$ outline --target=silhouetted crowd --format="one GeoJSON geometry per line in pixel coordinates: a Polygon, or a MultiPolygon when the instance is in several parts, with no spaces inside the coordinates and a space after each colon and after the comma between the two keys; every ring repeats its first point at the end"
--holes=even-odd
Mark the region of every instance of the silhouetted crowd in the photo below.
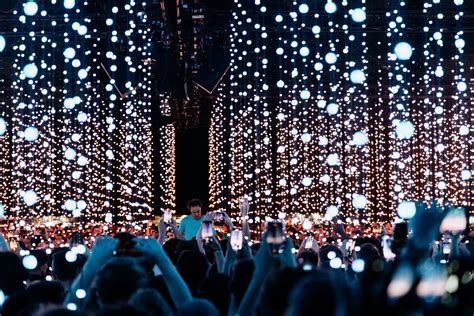
{"type": "Polygon", "coordinates": [[[0,241],[0,300],[2,316],[109,315],[177,315],[209,316],[230,315],[288,316],[397,315],[474,315],[474,237],[469,226],[469,214],[463,217],[452,207],[417,203],[413,218],[398,221],[390,231],[385,230],[378,234],[366,234],[363,230],[349,229],[337,218],[333,219],[330,237],[316,238],[309,227],[304,232],[304,238],[296,239],[289,237],[285,223],[280,220],[268,221],[258,240],[251,240],[252,233],[248,224],[248,207],[242,207],[237,229],[226,213],[209,213],[202,216],[200,203],[195,201],[188,204],[189,218],[179,224],[172,218],[164,216],[158,224],[158,235],[146,237],[123,232],[93,238],[91,248],[79,232],[70,235],[68,244],[48,244],[44,247],[31,247],[5,236],[0,241]],[[230,229],[225,238],[217,238],[214,223],[222,221],[230,229]]]}

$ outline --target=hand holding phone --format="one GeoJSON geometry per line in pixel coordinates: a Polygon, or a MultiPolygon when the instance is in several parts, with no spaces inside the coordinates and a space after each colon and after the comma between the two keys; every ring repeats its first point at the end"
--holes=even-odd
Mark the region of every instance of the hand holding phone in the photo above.
{"type": "Polygon", "coordinates": [[[233,250],[237,252],[238,251],[242,249],[243,241],[243,234],[241,230],[236,229],[232,231],[230,237],[230,244],[233,250]]]}
{"type": "Polygon", "coordinates": [[[283,223],[279,221],[269,221],[266,228],[267,232],[266,241],[270,248],[272,254],[275,255],[281,254],[285,250],[286,242],[286,238],[283,231],[283,223]]]}
{"type": "Polygon", "coordinates": [[[212,225],[212,221],[205,220],[202,222],[201,233],[201,238],[204,240],[206,240],[212,237],[213,235],[212,225]]]}
{"type": "Polygon", "coordinates": [[[168,209],[165,209],[163,215],[163,220],[165,224],[169,224],[172,219],[172,211],[168,209]]]}
{"type": "Polygon", "coordinates": [[[447,214],[441,223],[440,229],[440,233],[451,232],[454,234],[461,233],[466,229],[467,225],[467,218],[465,213],[464,208],[457,207],[453,207],[449,209],[447,214]]]}

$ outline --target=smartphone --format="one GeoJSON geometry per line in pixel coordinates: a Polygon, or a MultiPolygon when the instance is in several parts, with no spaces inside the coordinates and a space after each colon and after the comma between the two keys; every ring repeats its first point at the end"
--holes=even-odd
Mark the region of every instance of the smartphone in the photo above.
{"type": "Polygon", "coordinates": [[[243,232],[240,230],[236,229],[232,231],[230,237],[230,243],[233,250],[237,252],[238,251],[242,249],[243,239],[243,232]]]}
{"type": "Polygon", "coordinates": [[[443,220],[440,227],[440,232],[443,233],[448,232],[457,233],[461,233],[466,230],[467,224],[467,219],[465,209],[461,207],[454,207],[449,210],[447,214],[443,220]]]}
{"type": "Polygon", "coordinates": [[[203,221],[202,223],[201,234],[201,238],[204,240],[211,238],[213,236],[212,223],[211,221],[203,221]]]}
{"type": "Polygon", "coordinates": [[[169,223],[172,219],[172,211],[168,209],[166,209],[164,210],[163,219],[164,223],[169,223]]]}
{"type": "Polygon", "coordinates": [[[271,251],[273,255],[277,255],[281,253],[285,250],[285,241],[286,239],[284,235],[283,227],[283,223],[279,221],[268,221],[267,224],[267,234],[266,241],[269,246],[271,251]]]}
{"type": "Polygon", "coordinates": [[[306,238],[305,249],[312,249],[314,241],[314,237],[310,236],[309,236],[307,237],[306,238]]]}
{"type": "Polygon", "coordinates": [[[19,243],[17,237],[11,236],[13,237],[9,237],[9,247],[12,252],[14,252],[18,249],[19,245],[19,243]]]}

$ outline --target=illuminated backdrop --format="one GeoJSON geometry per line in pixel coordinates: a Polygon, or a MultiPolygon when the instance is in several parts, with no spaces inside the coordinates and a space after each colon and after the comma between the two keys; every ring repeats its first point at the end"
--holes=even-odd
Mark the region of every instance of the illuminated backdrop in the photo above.
{"type": "Polygon", "coordinates": [[[338,215],[347,220],[387,221],[392,219],[397,208],[402,217],[414,206],[407,201],[418,199],[443,199],[455,204],[473,204],[473,195],[471,178],[474,140],[472,136],[472,114],[463,56],[465,44],[462,30],[463,0],[449,1],[449,11],[445,12],[439,0],[426,1],[418,9],[417,15],[426,18],[421,32],[407,31],[407,4],[403,1],[389,1],[385,15],[376,18],[385,20],[386,32],[367,33],[368,12],[365,0],[289,1],[235,0],[231,21],[231,70],[227,81],[221,84],[211,117],[210,142],[210,209],[237,211],[241,197],[248,196],[254,220],[297,213],[310,214],[316,221],[338,215]]]}

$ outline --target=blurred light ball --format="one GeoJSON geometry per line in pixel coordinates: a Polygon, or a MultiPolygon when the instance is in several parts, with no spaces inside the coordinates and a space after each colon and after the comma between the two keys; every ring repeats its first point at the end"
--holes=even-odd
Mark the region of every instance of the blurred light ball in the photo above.
{"type": "Polygon", "coordinates": [[[350,80],[355,84],[362,84],[365,82],[366,78],[365,74],[363,71],[359,70],[353,70],[350,75],[350,80]]]}
{"type": "Polygon", "coordinates": [[[357,273],[360,273],[364,271],[365,265],[365,261],[361,259],[357,259],[352,262],[352,266],[351,266],[353,271],[357,273]]]}
{"type": "Polygon", "coordinates": [[[107,223],[111,223],[112,221],[112,214],[110,213],[106,213],[105,218],[105,222],[107,223]]]}
{"type": "Polygon", "coordinates": [[[71,136],[71,140],[75,142],[78,142],[80,140],[81,136],[80,134],[76,133],[75,133],[71,136]]]}
{"type": "Polygon", "coordinates": [[[75,150],[71,148],[67,148],[65,151],[64,155],[67,160],[75,160],[77,154],[75,150]]]}
{"type": "Polygon", "coordinates": [[[364,132],[359,131],[354,134],[352,139],[352,143],[357,146],[363,146],[367,144],[368,142],[368,137],[366,133],[364,132]]]}
{"type": "Polygon", "coordinates": [[[323,64],[319,62],[317,62],[316,64],[315,62],[314,69],[317,71],[321,71],[323,68],[323,64]]]}
{"type": "Polygon", "coordinates": [[[23,195],[22,197],[24,202],[27,206],[32,206],[37,203],[38,199],[38,197],[35,191],[33,190],[27,190],[23,195]]]}
{"type": "Polygon", "coordinates": [[[73,59],[75,57],[76,53],[75,49],[71,47],[67,48],[66,48],[63,53],[64,57],[68,58],[69,59],[73,59]]]}
{"type": "Polygon", "coordinates": [[[400,218],[407,219],[411,219],[416,213],[416,204],[413,202],[408,201],[404,201],[400,203],[397,208],[397,213],[400,218]]]}
{"type": "Polygon", "coordinates": [[[465,47],[465,42],[464,40],[460,38],[460,39],[455,40],[455,46],[459,49],[461,49],[465,47]]]}
{"type": "Polygon", "coordinates": [[[467,181],[471,179],[472,173],[470,170],[462,170],[461,173],[461,177],[463,181],[467,181]]]}
{"type": "Polygon", "coordinates": [[[324,146],[328,144],[329,143],[328,138],[324,136],[320,136],[319,139],[319,143],[317,144],[324,146]]]}
{"type": "Polygon", "coordinates": [[[79,299],[82,299],[86,297],[86,291],[83,289],[77,289],[75,295],[76,293],[76,297],[79,299]]]}
{"type": "Polygon", "coordinates": [[[285,84],[284,83],[282,80],[279,80],[277,83],[277,87],[279,88],[283,88],[285,84]]]}
{"type": "Polygon", "coordinates": [[[318,100],[317,105],[318,107],[322,109],[326,107],[327,102],[324,100],[318,100]]]}
{"type": "Polygon", "coordinates": [[[64,101],[64,107],[67,109],[73,109],[75,107],[76,103],[73,98],[66,98],[64,101]]]}
{"type": "Polygon", "coordinates": [[[25,14],[25,15],[29,16],[33,16],[37,13],[39,8],[38,7],[37,3],[33,1],[30,1],[23,4],[23,10],[25,14]]]}
{"type": "Polygon", "coordinates": [[[305,186],[307,187],[311,185],[312,183],[312,179],[309,177],[305,177],[302,179],[302,183],[304,187],[305,186]]]}
{"type": "Polygon", "coordinates": [[[321,31],[321,27],[317,25],[316,25],[312,27],[312,30],[313,34],[319,34],[321,31]]]}
{"type": "Polygon", "coordinates": [[[37,268],[38,262],[35,256],[31,255],[26,255],[28,256],[23,257],[22,262],[24,267],[28,270],[33,270],[37,268]]]}
{"type": "Polygon", "coordinates": [[[86,122],[88,117],[86,113],[82,112],[79,112],[77,116],[78,121],[81,122],[86,122]]]}
{"type": "Polygon", "coordinates": [[[461,136],[465,136],[469,134],[470,131],[468,126],[464,125],[463,125],[459,128],[459,132],[461,136]]]}
{"type": "Polygon", "coordinates": [[[84,69],[82,69],[78,71],[78,76],[80,80],[81,78],[81,80],[86,78],[88,75],[87,71],[84,69]]]}
{"type": "Polygon", "coordinates": [[[437,186],[439,190],[445,190],[446,188],[446,182],[442,181],[440,181],[437,186]]]}
{"type": "Polygon", "coordinates": [[[310,142],[311,138],[311,134],[307,133],[303,133],[301,136],[301,139],[303,143],[307,143],[310,142]]]}
{"type": "Polygon", "coordinates": [[[5,120],[2,118],[0,118],[0,136],[6,135],[5,134],[7,129],[7,125],[5,120]]]}
{"type": "Polygon", "coordinates": [[[64,6],[64,8],[69,9],[73,9],[75,6],[75,0],[64,0],[63,4],[64,6]]]}
{"type": "Polygon", "coordinates": [[[30,63],[30,64],[25,65],[23,69],[23,72],[26,78],[30,78],[31,79],[36,77],[38,73],[38,69],[36,65],[34,63],[30,63]]]}
{"type": "Polygon", "coordinates": [[[64,205],[65,209],[69,211],[73,211],[77,206],[76,201],[72,199],[69,199],[65,201],[64,205]]]}
{"type": "Polygon", "coordinates": [[[366,19],[366,13],[363,9],[359,8],[357,8],[351,11],[351,16],[354,22],[360,23],[365,21],[366,19]]]}
{"type": "Polygon", "coordinates": [[[411,57],[413,53],[413,50],[410,44],[406,42],[400,42],[395,46],[394,50],[395,56],[396,54],[397,59],[402,60],[409,60],[411,57]]]}
{"type": "Polygon", "coordinates": [[[305,57],[309,55],[310,51],[308,47],[304,46],[300,48],[299,52],[302,57],[305,57]]]}
{"type": "Polygon", "coordinates": [[[309,99],[311,95],[309,90],[304,90],[300,92],[300,95],[301,99],[305,100],[309,99]]]}
{"type": "Polygon", "coordinates": [[[88,30],[86,26],[85,25],[81,25],[78,29],[77,31],[79,35],[83,35],[87,34],[88,30]]]}
{"type": "Polygon", "coordinates": [[[325,61],[329,64],[335,64],[337,61],[337,57],[335,53],[331,52],[325,55],[325,61]]]}
{"type": "Polygon", "coordinates": [[[282,55],[284,52],[283,48],[280,47],[276,49],[276,53],[279,55],[282,55]]]}
{"type": "Polygon", "coordinates": [[[81,216],[82,215],[81,210],[77,209],[74,209],[72,212],[73,217],[76,218],[81,216]]]}
{"type": "Polygon", "coordinates": [[[396,132],[397,138],[401,139],[401,140],[405,139],[409,139],[414,135],[415,129],[413,125],[410,121],[401,121],[397,124],[396,128],[396,132]]]}
{"type": "Polygon", "coordinates": [[[338,215],[339,210],[337,206],[333,205],[326,207],[326,212],[325,217],[331,219],[338,215]]]}
{"type": "Polygon", "coordinates": [[[0,35],[0,53],[3,52],[6,46],[6,41],[4,36],[2,35],[0,35]]]}
{"type": "Polygon", "coordinates": [[[283,20],[283,19],[282,15],[278,15],[275,17],[275,21],[278,22],[282,22],[283,20]]]}
{"type": "Polygon", "coordinates": [[[352,198],[352,205],[357,209],[364,209],[366,206],[368,202],[366,197],[364,195],[360,194],[354,194],[352,198]]]}
{"type": "Polygon", "coordinates": [[[26,128],[24,132],[24,137],[26,141],[32,142],[37,140],[39,136],[39,132],[36,127],[31,126],[27,128],[26,128]]]}
{"type": "Polygon", "coordinates": [[[443,77],[444,75],[444,71],[442,67],[443,66],[437,66],[436,70],[435,71],[435,75],[438,77],[443,77]]]}
{"type": "Polygon", "coordinates": [[[457,90],[461,92],[465,92],[467,89],[467,84],[464,82],[462,81],[458,83],[457,86],[457,90]]]}
{"type": "Polygon", "coordinates": [[[337,269],[341,268],[342,264],[342,262],[341,258],[337,257],[335,258],[330,260],[330,264],[329,262],[331,268],[336,269],[337,269]]]}
{"type": "Polygon", "coordinates": [[[77,160],[78,165],[81,166],[86,166],[88,164],[88,160],[87,159],[85,156],[80,156],[77,160]]]}
{"type": "Polygon", "coordinates": [[[464,0],[454,0],[454,4],[459,6],[463,4],[464,2],[464,0]]]}
{"type": "Polygon", "coordinates": [[[325,8],[324,6],[326,12],[330,14],[335,13],[337,10],[337,5],[333,2],[330,0],[325,4],[325,8]]]}
{"type": "Polygon", "coordinates": [[[66,261],[71,263],[76,262],[77,258],[77,256],[74,252],[70,251],[67,251],[65,255],[65,257],[66,261]]]}
{"type": "Polygon", "coordinates": [[[86,201],[81,199],[82,200],[77,201],[77,207],[79,210],[83,210],[86,209],[87,203],[86,201]]]}
{"type": "Polygon", "coordinates": [[[329,166],[335,166],[339,165],[339,158],[337,153],[333,153],[328,155],[326,161],[329,166]]]}
{"type": "Polygon", "coordinates": [[[338,113],[339,108],[338,104],[334,103],[331,103],[327,105],[326,110],[330,115],[334,115],[338,113]]]}
{"type": "Polygon", "coordinates": [[[312,228],[312,224],[310,220],[306,219],[303,222],[302,226],[304,230],[310,230],[312,228]]]}
{"type": "Polygon", "coordinates": [[[299,7],[299,12],[303,14],[305,14],[309,12],[309,6],[306,4],[301,4],[299,7]]]}

